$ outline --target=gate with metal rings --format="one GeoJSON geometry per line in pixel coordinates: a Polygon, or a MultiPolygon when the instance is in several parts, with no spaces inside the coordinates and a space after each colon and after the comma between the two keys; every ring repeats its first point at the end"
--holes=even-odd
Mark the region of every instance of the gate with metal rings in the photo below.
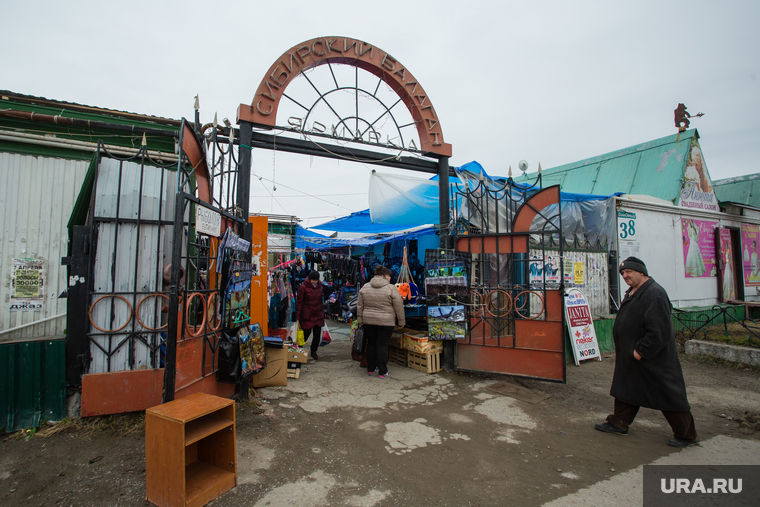
{"type": "MultiPolygon", "coordinates": [[[[561,262],[557,265],[559,284],[547,282],[546,274],[539,283],[529,277],[529,250],[541,249],[546,236],[558,236],[561,230],[560,193],[558,185],[542,189],[540,175],[534,185],[517,186],[509,179],[504,185],[484,180],[466,182],[462,190],[454,193],[454,245],[456,251],[470,255],[469,298],[466,302],[468,327],[465,338],[458,340],[456,350],[456,366],[458,370],[498,373],[565,382],[564,342],[564,319],[561,294],[563,276],[561,262]]],[[[561,245],[558,258],[562,258],[561,245]]]]}
{"type": "Polygon", "coordinates": [[[217,142],[222,130],[209,125],[205,136],[184,120],[176,133],[179,154],[159,158],[144,147],[133,157],[125,158],[109,152],[102,143],[90,169],[92,175],[86,226],[76,226],[73,236],[71,286],[69,293],[69,338],[66,345],[76,360],[67,362],[67,378],[70,386],[82,385],[82,415],[94,415],[141,410],[175,398],[175,393],[201,391],[230,397],[235,385],[216,383],[219,344],[223,330],[220,285],[221,276],[217,274],[219,237],[196,231],[196,209],[202,207],[221,217],[220,233],[230,229],[242,237],[251,229],[237,204],[239,179],[236,149],[232,144],[217,142]]]}

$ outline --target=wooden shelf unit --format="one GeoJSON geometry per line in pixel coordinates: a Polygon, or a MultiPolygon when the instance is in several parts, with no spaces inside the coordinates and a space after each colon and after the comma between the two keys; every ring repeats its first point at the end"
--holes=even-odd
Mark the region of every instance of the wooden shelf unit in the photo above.
{"type": "Polygon", "coordinates": [[[201,507],[237,485],[235,410],[234,401],[202,393],[195,393],[183,398],[146,410],[146,499],[160,507],[201,507]]]}

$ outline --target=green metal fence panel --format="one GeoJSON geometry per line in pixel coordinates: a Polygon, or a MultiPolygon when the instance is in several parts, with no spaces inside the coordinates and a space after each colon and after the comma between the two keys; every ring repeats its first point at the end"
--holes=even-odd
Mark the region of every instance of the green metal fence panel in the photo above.
{"type": "MultiPolygon", "coordinates": [[[[690,308],[681,308],[679,312],[680,319],[675,318],[676,312],[673,312],[672,319],[674,332],[684,331],[689,328],[693,330],[697,329],[704,323],[709,322],[709,326],[724,326],[724,321],[729,324],[735,321],[730,318],[719,316],[721,309],[714,307],[709,307],[705,308],[699,307],[692,307],[690,308]]],[[[744,305],[720,305],[735,319],[741,321],[745,320],[745,309],[744,305]]]]}
{"type": "Polygon", "coordinates": [[[20,343],[0,344],[0,428],[4,427],[6,432],[11,432],[40,426],[42,421],[59,420],[65,416],[66,410],[65,359],[65,339],[58,339],[20,343]]]}

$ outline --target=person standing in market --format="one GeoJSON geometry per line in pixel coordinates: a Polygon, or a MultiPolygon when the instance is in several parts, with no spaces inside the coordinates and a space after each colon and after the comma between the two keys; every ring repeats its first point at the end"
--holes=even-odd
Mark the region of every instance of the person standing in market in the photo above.
{"type": "Polygon", "coordinates": [[[375,270],[373,278],[359,290],[357,309],[357,320],[359,325],[363,326],[366,345],[367,373],[372,376],[377,368],[379,378],[387,378],[389,374],[387,365],[389,342],[395,325],[403,327],[405,323],[405,316],[402,299],[396,287],[390,283],[391,277],[391,271],[383,266],[378,266],[375,270]]]}
{"type": "Polygon", "coordinates": [[[693,417],[691,413],[671,322],[671,303],[665,290],[650,277],[643,261],[634,257],[628,257],[619,265],[619,272],[629,286],[616,317],[613,329],[613,336],[616,352],[615,367],[610,394],[614,397],[614,413],[608,416],[606,423],[598,423],[594,426],[600,431],[622,435],[626,435],[640,408],[645,407],[661,411],[673,430],[674,438],[667,441],[670,446],[685,447],[699,442],[693,417]]]}
{"type": "Polygon", "coordinates": [[[306,279],[297,290],[296,305],[296,319],[304,333],[304,341],[308,341],[309,337],[312,337],[311,348],[311,356],[314,360],[318,360],[318,356],[317,352],[321,341],[321,331],[325,324],[324,317],[323,292],[318,271],[311,271],[306,279]]]}

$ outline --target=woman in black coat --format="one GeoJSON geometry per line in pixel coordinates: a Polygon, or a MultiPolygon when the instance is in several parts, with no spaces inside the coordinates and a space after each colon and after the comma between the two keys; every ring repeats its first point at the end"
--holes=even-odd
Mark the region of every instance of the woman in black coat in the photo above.
{"type": "Polygon", "coordinates": [[[310,334],[312,337],[311,350],[311,357],[316,360],[318,359],[317,351],[321,341],[321,332],[325,324],[324,317],[323,295],[322,286],[320,282],[318,271],[311,271],[306,279],[297,290],[296,305],[296,319],[304,333],[304,340],[308,341],[310,334]]]}
{"type": "Polygon", "coordinates": [[[598,430],[625,435],[641,406],[661,411],[673,429],[674,437],[667,443],[672,446],[683,447],[699,442],[687,397],[684,380],[672,327],[671,314],[671,304],[666,291],[649,276],[645,264],[635,257],[630,257],[620,264],[619,270],[629,288],[616,316],[613,332],[616,353],[614,374],[610,393],[614,398],[614,413],[607,417],[607,422],[595,425],[598,430]]]}

